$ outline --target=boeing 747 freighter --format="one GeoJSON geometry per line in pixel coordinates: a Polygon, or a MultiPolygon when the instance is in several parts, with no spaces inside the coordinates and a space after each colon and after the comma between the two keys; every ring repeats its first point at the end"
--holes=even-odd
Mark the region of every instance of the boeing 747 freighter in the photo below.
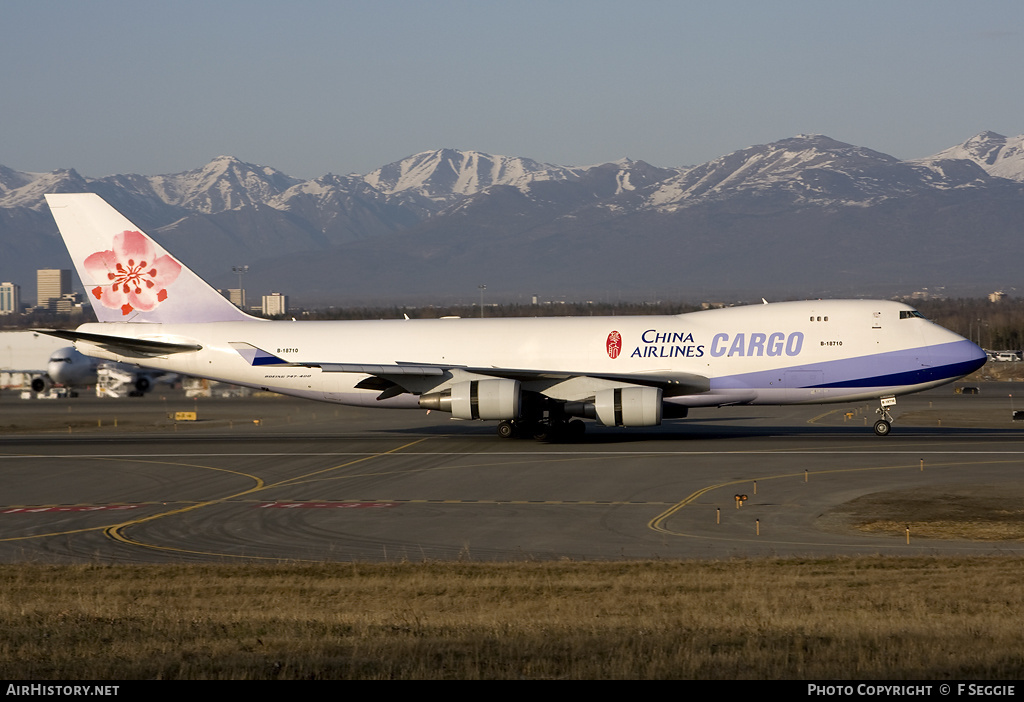
{"type": "Polygon", "coordinates": [[[498,421],[498,435],[549,437],[582,432],[587,418],[608,426],[645,427],[686,416],[690,407],[801,404],[880,400],[876,434],[890,433],[894,398],[954,381],[984,365],[986,353],[972,342],[929,321],[910,306],[894,301],[824,300],[773,303],[666,316],[338,321],[267,321],[246,315],[94,193],[45,196],[99,321],[71,331],[46,331],[74,342],[76,349],[90,356],[328,402],[381,408],[423,408],[448,412],[455,418],[498,421]]]}

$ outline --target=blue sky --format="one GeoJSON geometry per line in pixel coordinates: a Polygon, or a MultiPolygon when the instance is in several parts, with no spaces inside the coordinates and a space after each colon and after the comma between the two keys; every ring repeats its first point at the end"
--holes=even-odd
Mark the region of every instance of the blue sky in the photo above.
{"type": "Polygon", "coordinates": [[[1012,136],[1024,132],[1024,3],[1017,1],[948,2],[944,0],[721,2],[566,0],[352,0],[240,1],[0,0],[0,97],[3,101],[0,164],[27,172],[72,167],[87,176],[173,173],[199,167],[220,153],[275,167],[302,179],[332,173],[363,173],[416,152],[445,147],[476,150],[563,165],[584,165],[628,157],[667,167],[697,164],[744,147],[806,133],[819,133],[904,158],[928,156],[988,129],[1012,136]]]}

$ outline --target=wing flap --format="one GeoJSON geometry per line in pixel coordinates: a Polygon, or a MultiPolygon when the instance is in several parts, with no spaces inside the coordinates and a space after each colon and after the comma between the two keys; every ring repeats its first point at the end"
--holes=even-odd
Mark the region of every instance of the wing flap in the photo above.
{"type": "Polygon", "coordinates": [[[437,366],[410,364],[391,364],[387,365],[375,364],[329,363],[319,363],[317,364],[301,364],[313,367],[320,367],[323,372],[338,373],[358,373],[380,377],[393,376],[443,376],[447,369],[441,366],[437,366]]]}

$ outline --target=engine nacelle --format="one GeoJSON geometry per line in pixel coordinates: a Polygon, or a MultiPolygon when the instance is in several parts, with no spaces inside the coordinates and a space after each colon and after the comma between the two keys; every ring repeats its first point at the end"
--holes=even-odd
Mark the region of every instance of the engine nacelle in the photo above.
{"type": "Polygon", "coordinates": [[[662,392],[661,388],[645,387],[625,387],[597,391],[595,397],[594,406],[597,419],[606,426],[627,426],[632,427],[661,425],[662,419],[662,392]]]}
{"type": "Polygon", "coordinates": [[[53,383],[48,376],[37,376],[31,379],[30,387],[34,392],[38,393],[46,391],[53,387],[53,383]]]}
{"type": "Polygon", "coordinates": [[[485,379],[460,382],[441,392],[422,395],[419,401],[421,407],[451,412],[454,417],[462,419],[500,420],[516,419],[520,416],[521,392],[520,381],[508,379],[485,379]]]}

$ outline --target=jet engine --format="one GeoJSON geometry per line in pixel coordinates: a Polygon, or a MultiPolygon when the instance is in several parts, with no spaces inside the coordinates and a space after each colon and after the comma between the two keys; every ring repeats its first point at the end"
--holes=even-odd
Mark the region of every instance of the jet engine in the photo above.
{"type": "Polygon", "coordinates": [[[30,386],[34,392],[39,393],[49,390],[54,385],[48,376],[37,376],[32,378],[30,386]]]}
{"type": "Polygon", "coordinates": [[[424,394],[419,399],[420,407],[450,412],[455,418],[490,420],[516,419],[520,416],[521,390],[520,381],[508,379],[484,379],[459,382],[440,392],[424,394]]]}
{"type": "Polygon", "coordinates": [[[596,393],[594,403],[596,418],[605,426],[627,426],[632,427],[661,425],[662,419],[662,392],[661,388],[645,387],[627,387],[601,390],[596,393]]]}

